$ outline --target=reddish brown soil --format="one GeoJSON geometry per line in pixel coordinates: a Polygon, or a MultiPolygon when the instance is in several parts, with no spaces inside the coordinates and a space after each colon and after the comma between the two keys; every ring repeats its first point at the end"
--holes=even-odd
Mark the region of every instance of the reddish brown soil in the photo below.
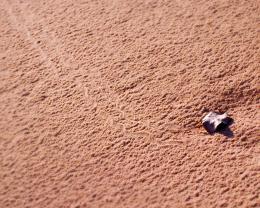
{"type": "Polygon", "coordinates": [[[128,208],[157,207],[259,207],[260,171],[259,124],[258,95],[259,91],[260,1],[254,0],[77,0],[0,0],[0,207],[54,207],[116,207],[128,208]],[[222,134],[208,135],[201,125],[201,120],[207,110],[228,111],[235,122],[231,127],[234,136],[229,138],[222,134]]]}

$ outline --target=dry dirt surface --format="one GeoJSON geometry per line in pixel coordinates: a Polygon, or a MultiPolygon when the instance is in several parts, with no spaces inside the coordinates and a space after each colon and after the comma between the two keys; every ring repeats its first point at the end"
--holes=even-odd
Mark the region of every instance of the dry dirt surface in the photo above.
{"type": "Polygon", "coordinates": [[[260,173],[259,116],[260,0],[0,0],[0,208],[57,208],[62,207],[81,208],[130,208],[243,207],[259,207],[260,173]],[[208,110],[228,112],[234,120],[229,132],[210,135],[202,128],[201,119],[208,110]]]}

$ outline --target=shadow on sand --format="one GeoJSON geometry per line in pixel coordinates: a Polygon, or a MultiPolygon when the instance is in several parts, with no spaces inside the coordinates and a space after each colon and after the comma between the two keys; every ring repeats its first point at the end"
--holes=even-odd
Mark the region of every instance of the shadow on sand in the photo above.
{"type": "Polygon", "coordinates": [[[227,128],[218,131],[217,133],[221,134],[227,137],[228,138],[233,138],[234,136],[234,134],[232,130],[228,127],[225,127],[227,128]]]}
{"type": "Polygon", "coordinates": [[[230,127],[234,122],[235,121],[231,118],[227,118],[230,120],[224,125],[222,125],[220,124],[217,129],[216,133],[222,134],[223,135],[227,137],[228,138],[232,138],[234,137],[234,133],[233,132],[230,128],[230,127]]]}

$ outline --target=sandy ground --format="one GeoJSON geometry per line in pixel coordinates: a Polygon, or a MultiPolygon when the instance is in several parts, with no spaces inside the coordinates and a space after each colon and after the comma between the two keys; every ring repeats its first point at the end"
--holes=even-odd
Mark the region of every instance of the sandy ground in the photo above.
{"type": "Polygon", "coordinates": [[[88,207],[134,208],[195,207],[259,207],[260,173],[259,119],[259,82],[260,39],[259,35],[260,21],[260,1],[256,0],[75,0],[0,0],[0,208],[32,207],[88,207]],[[235,121],[228,135],[222,134],[208,135],[201,125],[201,119],[208,110],[227,111],[235,121]]]}

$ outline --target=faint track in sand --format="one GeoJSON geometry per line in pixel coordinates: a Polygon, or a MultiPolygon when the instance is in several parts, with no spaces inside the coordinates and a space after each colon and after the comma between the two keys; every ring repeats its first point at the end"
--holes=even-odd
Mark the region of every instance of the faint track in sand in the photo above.
{"type": "MultiPolygon", "coordinates": [[[[31,41],[33,45],[40,53],[44,60],[46,60],[47,64],[52,66],[52,69],[55,69],[56,75],[58,77],[63,76],[67,79],[75,83],[85,97],[85,103],[92,108],[100,108],[98,101],[93,92],[93,89],[98,90],[105,95],[106,101],[105,100],[106,106],[110,106],[117,112],[119,112],[119,116],[115,116],[108,112],[104,109],[105,114],[104,119],[107,120],[107,124],[110,126],[116,125],[122,128],[122,132],[126,133],[130,133],[135,135],[148,136],[150,141],[154,133],[158,133],[162,136],[166,133],[159,130],[149,127],[149,121],[133,120],[128,118],[135,118],[134,112],[133,108],[129,107],[127,103],[121,103],[120,98],[113,92],[109,89],[109,85],[107,80],[102,76],[100,70],[89,69],[88,79],[88,83],[92,86],[88,88],[83,85],[80,79],[83,76],[81,72],[80,67],[76,62],[75,58],[64,50],[60,40],[52,33],[45,23],[42,33],[51,50],[55,51],[55,54],[59,55],[61,67],[61,71],[59,71],[55,65],[51,60],[53,55],[45,51],[41,47],[37,42],[28,28],[27,24],[28,20],[26,17],[29,16],[34,17],[34,14],[32,12],[28,15],[24,8],[18,6],[21,11],[21,18],[25,20],[25,22],[22,26],[23,31],[25,31],[29,40],[31,41]],[[135,131],[131,131],[132,126],[139,126],[148,130],[135,131]],[[128,108],[131,112],[130,114],[122,110],[120,106],[128,106],[128,108]],[[119,118],[120,122],[116,122],[119,118]],[[68,68],[73,70],[66,70],[68,68]],[[63,68],[65,69],[63,72],[63,68]]],[[[12,6],[9,2],[9,7],[14,20],[15,20],[16,24],[22,24],[12,12],[12,6]]],[[[172,142],[185,142],[180,140],[175,140],[172,142]]]]}

